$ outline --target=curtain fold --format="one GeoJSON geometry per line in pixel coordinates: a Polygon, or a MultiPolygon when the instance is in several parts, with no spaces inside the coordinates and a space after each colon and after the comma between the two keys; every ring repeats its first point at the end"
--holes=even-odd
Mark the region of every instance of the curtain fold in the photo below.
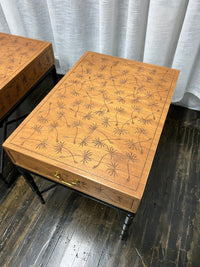
{"type": "Polygon", "coordinates": [[[6,20],[4,12],[1,5],[0,6],[0,32],[5,32],[9,33],[10,31],[9,32],[9,27],[6,20]]]}
{"type": "Polygon", "coordinates": [[[141,61],[152,64],[175,68],[181,70],[179,78],[172,100],[174,102],[200,111],[200,0],[169,0],[167,1],[161,0],[70,0],[0,0],[0,31],[52,42],[56,61],[57,72],[64,75],[87,50],[94,51],[107,54],[141,61]]]}
{"type": "Polygon", "coordinates": [[[131,58],[139,61],[143,61],[144,51],[144,49],[146,34],[147,23],[148,19],[149,1],[141,1],[129,0],[127,19],[126,32],[126,37],[124,45],[125,48],[124,55],[125,58],[131,58]]]}
{"type": "Polygon", "coordinates": [[[116,1],[112,0],[110,1],[99,1],[99,38],[98,42],[99,46],[99,51],[102,53],[107,54],[111,54],[115,51],[114,44],[114,40],[115,30],[117,11],[115,7],[116,3],[116,1]]]}
{"type": "Polygon", "coordinates": [[[149,12],[148,21],[146,34],[144,60],[146,62],[150,62],[154,64],[158,64],[163,66],[170,67],[172,66],[173,59],[176,49],[177,44],[179,40],[182,24],[184,20],[185,11],[187,6],[187,0],[166,1],[156,0],[150,0],[149,12]]]}
{"type": "Polygon", "coordinates": [[[193,1],[189,1],[185,15],[178,43],[176,49],[176,51],[172,65],[172,68],[179,68],[181,72],[180,71],[180,76],[177,85],[176,89],[173,96],[173,101],[180,101],[186,92],[193,94],[200,98],[200,70],[198,67],[200,59],[200,53],[199,55],[200,45],[200,1],[196,0],[191,0],[193,1]],[[192,84],[194,84],[194,80],[196,81],[195,84],[199,87],[197,91],[192,84]]]}

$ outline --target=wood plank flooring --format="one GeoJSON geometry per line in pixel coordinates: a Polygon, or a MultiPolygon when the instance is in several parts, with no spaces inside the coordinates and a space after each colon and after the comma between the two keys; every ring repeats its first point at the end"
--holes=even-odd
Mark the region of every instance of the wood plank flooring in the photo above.
{"type": "MultiPolygon", "coordinates": [[[[129,238],[125,241],[121,241],[119,237],[121,226],[116,210],[71,191],[59,185],[44,194],[46,204],[42,205],[21,176],[17,178],[14,184],[8,189],[0,179],[0,267],[27,267],[31,266],[42,267],[80,267],[130,267],[150,266],[154,267],[167,266],[194,267],[199,266],[200,240],[200,113],[172,105],[168,114],[148,181],[142,202],[131,226],[129,238]]],[[[35,178],[41,189],[51,184],[49,181],[36,177],[35,178]]]]}

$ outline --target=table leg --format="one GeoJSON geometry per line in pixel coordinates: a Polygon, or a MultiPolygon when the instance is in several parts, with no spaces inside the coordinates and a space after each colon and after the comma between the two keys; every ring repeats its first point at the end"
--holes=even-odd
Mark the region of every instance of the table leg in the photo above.
{"type": "Polygon", "coordinates": [[[39,190],[33,178],[28,172],[23,169],[18,167],[19,172],[23,175],[24,178],[31,188],[33,192],[35,192],[39,198],[42,204],[45,204],[45,202],[40,191],[39,190]]]}
{"type": "Polygon", "coordinates": [[[132,222],[135,215],[134,213],[127,213],[122,229],[120,236],[121,239],[124,240],[127,238],[129,226],[130,226],[132,222]]]}
{"type": "Polygon", "coordinates": [[[52,75],[54,84],[55,86],[58,82],[58,77],[56,71],[55,66],[54,64],[52,70],[52,75]]]}
{"type": "Polygon", "coordinates": [[[3,134],[2,135],[2,141],[0,145],[1,145],[1,155],[0,170],[0,174],[4,175],[3,174],[3,165],[4,161],[3,160],[4,156],[4,152],[3,147],[2,145],[6,138],[6,136],[7,124],[6,126],[7,121],[4,121],[2,127],[3,134]]]}

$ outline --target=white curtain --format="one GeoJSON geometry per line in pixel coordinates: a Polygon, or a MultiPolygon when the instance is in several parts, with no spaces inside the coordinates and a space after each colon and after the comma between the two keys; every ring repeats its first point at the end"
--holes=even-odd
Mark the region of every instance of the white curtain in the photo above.
{"type": "Polygon", "coordinates": [[[172,101],[188,107],[194,109],[200,110],[200,0],[85,0],[0,0],[0,31],[23,36],[44,40],[52,42],[56,60],[56,66],[58,73],[65,74],[82,55],[88,50],[136,60],[158,65],[175,68],[181,71],[172,101]]]}

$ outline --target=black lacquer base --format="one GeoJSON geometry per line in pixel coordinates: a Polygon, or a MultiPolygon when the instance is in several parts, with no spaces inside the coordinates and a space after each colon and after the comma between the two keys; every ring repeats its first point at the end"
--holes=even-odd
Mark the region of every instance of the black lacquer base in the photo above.
{"type": "Polygon", "coordinates": [[[38,187],[35,182],[33,178],[30,173],[29,173],[23,169],[19,167],[18,166],[18,170],[22,175],[31,188],[34,193],[36,193],[39,198],[39,199],[43,205],[44,203],[45,205],[45,202],[41,193],[38,188],[38,187]]]}
{"type": "Polygon", "coordinates": [[[120,236],[121,239],[124,240],[126,239],[128,235],[128,231],[131,224],[135,216],[135,214],[133,213],[127,213],[122,229],[120,236]]]}
{"type": "MultiPolygon", "coordinates": [[[[127,211],[112,205],[113,204],[110,204],[101,200],[95,198],[84,193],[78,191],[72,188],[69,189],[75,191],[81,195],[83,195],[89,198],[104,204],[105,205],[112,207],[118,210],[119,217],[120,215],[120,211],[122,211],[126,213],[126,217],[123,224],[122,229],[120,236],[121,241],[122,240],[126,240],[128,236],[128,231],[133,219],[135,215],[134,213],[128,212],[127,211]]],[[[42,196],[43,193],[53,188],[57,185],[56,181],[55,184],[47,188],[42,191],[39,191],[39,189],[34,180],[31,174],[33,173],[29,171],[18,166],[17,167],[18,170],[22,175],[33,191],[33,192],[37,194],[38,197],[42,204],[45,204],[45,202],[42,196]]],[[[36,174],[36,175],[48,180],[50,180],[47,178],[36,174]]],[[[67,186],[62,185],[65,187],[67,186]]],[[[63,184],[58,184],[61,185],[63,184]]]]}

